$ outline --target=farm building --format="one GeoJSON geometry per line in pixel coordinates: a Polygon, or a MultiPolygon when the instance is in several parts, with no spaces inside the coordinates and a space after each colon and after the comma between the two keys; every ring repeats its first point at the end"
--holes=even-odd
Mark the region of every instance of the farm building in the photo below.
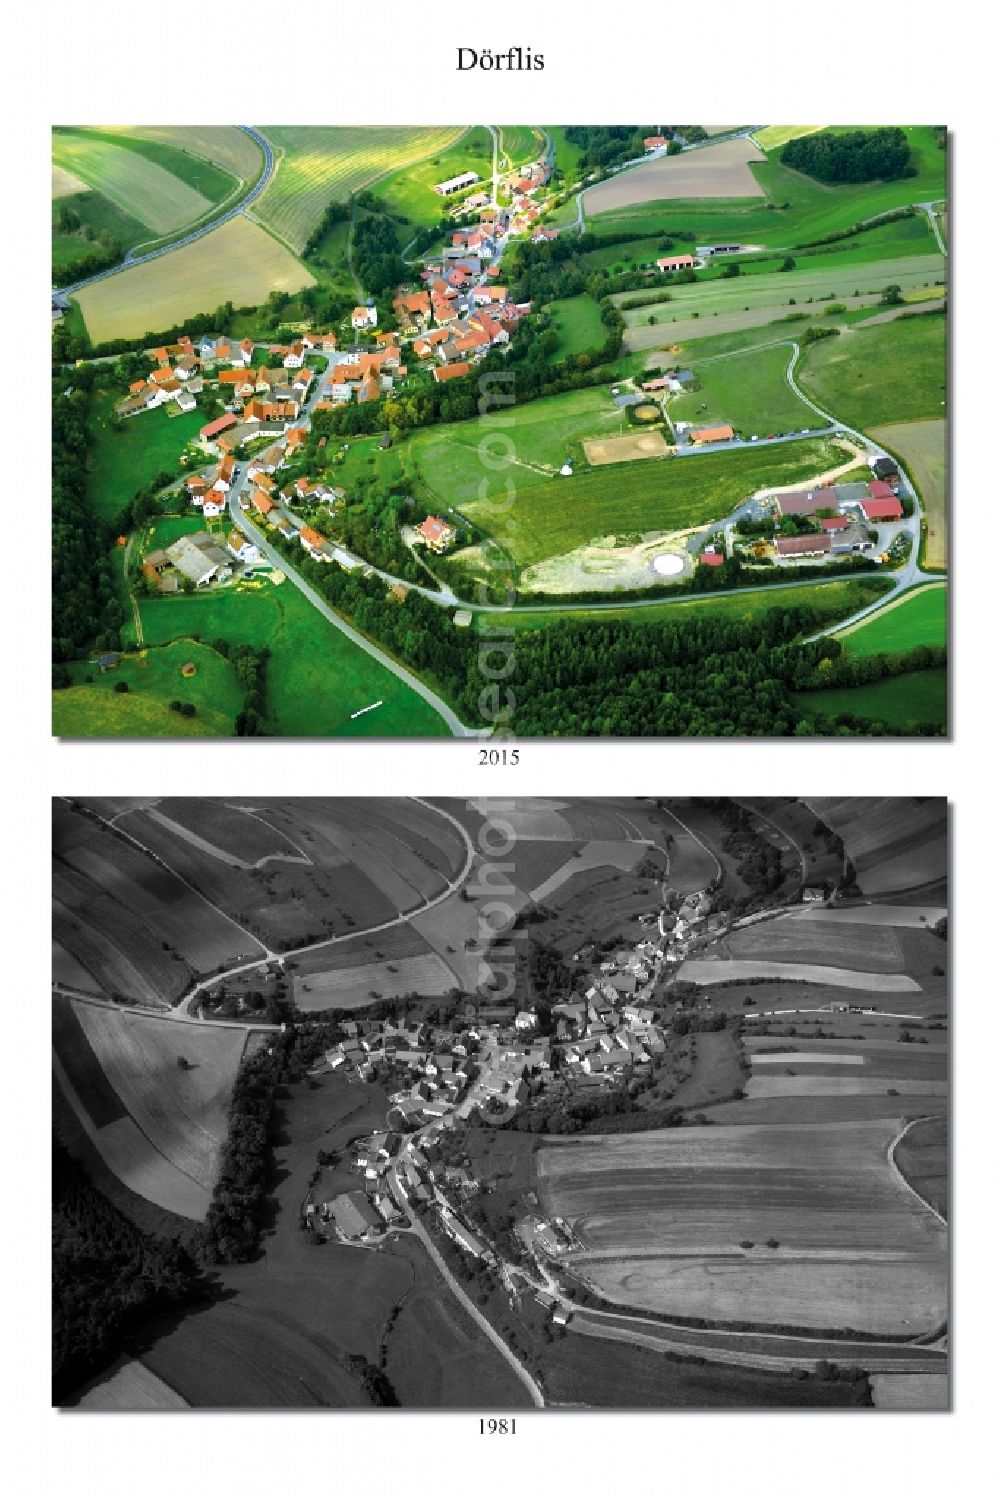
{"type": "Polygon", "coordinates": [[[726,559],[722,554],[713,550],[706,550],[700,556],[699,560],[702,565],[710,567],[718,567],[723,565],[726,559]]]}
{"type": "Polygon", "coordinates": [[[903,510],[899,499],[892,494],[888,498],[872,496],[861,500],[861,508],[866,520],[887,522],[898,521],[903,518],[903,510]]]}
{"type": "Polygon", "coordinates": [[[898,467],[894,460],[887,457],[878,457],[871,466],[877,478],[893,484],[898,483],[899,477],[898,467]]]}
{"type": "Polygon", "coordinates": [[[480,180],[478,173],[470,170],[435,185],[435,191],[439,196],[446,197],[472,186],[480,180]]]}
{"type": "Polygon", "coordinates": [[[204,426],[200,430],[199,435],[203,442],[210,443],[216,439],[219,434],[236,425],[237,417],[231,413],[227,413],[204,426]]]}
{"type": "Polygon", "coordinates": [[[734,429],[729,425],[718,425],[696,428],[691,428],[690,437],[691,442],[697,445],[730,441],[734,438],[734,429]]]}
{"type": "Polygon", "coordinates": [[[837,510],[837,497],[833,490],[820,488],[815,490],[797,492],[781,493],[775,496],[780,513],[785,516],[793,515],[798,516],[814,515],[821,510],[837,510]]]}
{"type": "Polygon", "coordinates": [[[356,1190],[339,1196],[329,1205],[331,1215],[338,1230],[346,1238],[360,1238],[372,1230],[381,1226],[382,1220],[370,1203],[364,1192],[356,1190]]]}
{"type": "Polygon", "coordinates": [[[689,254],[662,257],[657,260],[657,268],[662,272],[672,272],[687,269],[692,269],[696,264],[695,257],[689,254]]]}
{"type": "Polygon", "coordinates": [[[830,535],[824,532],[819,533],[776,538],[775,547],[780,557],[805,557],[818,556],[828,553],[833,549],[830,535]]]}
{"type": "Polygon", "coordinates": [[[182,536],[165,551],[176,569],[198,587],[206,585],[214,579],[223,567],[227,566],[229,560],[226,553],[208,532],[182,536]]]}

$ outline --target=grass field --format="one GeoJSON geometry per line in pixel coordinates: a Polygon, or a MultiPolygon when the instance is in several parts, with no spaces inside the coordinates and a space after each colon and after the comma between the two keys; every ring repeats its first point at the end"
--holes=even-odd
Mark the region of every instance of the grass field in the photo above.
{"type": "Polygon", "coordinates": [[[76,298],[93,341],[138,337],[173,327],[196,313],[208,313],[228,300],[239,306],[262,304],[273,289],[292,293],[315,283],[313,277],[284,246],[241,214],[198,240],[150,262],[133,267],[84,289],[76,298]]]}
{"type": "MultiPolygon", "coordinates": [[[[694,457],[599,467],[575,473],[572,478],[559,478],[527,488],[506,516],[504,542],[521,567],[564,553],[610,532],[676,530],[727,517],[750,493],[769,485],[781,485],[815,477],[842,459],[842,450],[817,439],[759,453],[746,449],[694,457]]],[[[494,507],[488,500],[465,504],[469,515],[488,529],[494,507]]]]}
{"type": "Polygon", "coordinates": [[[944,667],[911,672],[862,686],[824,689],[791,694],[793,704],[805,714],[839,715],[848,714],[884,724],[891,729],[905,730],[912,724],[930,724],[942,729],[947,726],[948,706],[948,674],[944,667]]]}
{"type": "Polygon", "coordinates": [[[840,637],[845,653],[857,656],[868,656],[884,652],[902,652],[919,645],[944,646],[947,642],[948,618],[948,595],[946,586],[931,585],[909,592],[892,608],[876,614],[840,637]]]}
{"type": "Polygon", "coordinates": [[[136,491],[150,484],[161,471],[180,474],[179,458],[187,443],[195,439],[201,426],[205,424],[205,414],[199,409],[169,417],[165,407],[148,410],[115,426],[114,407],[121,394],[113,390],[95,397],[88,418],[90,440],[87,480],[88,500],[95,514],[103,521],[113,522],[136,491]]]}
{"type": "Polygon", "coordinates": [[[944,417],[929,420],[906,422],[873,428],[871,435],[901,459],[916,485],[926,515],[927,533],[923,546],[923,566],[929,570],[944,570],[947,565],[947,427],[944,417]]]}
{"type": "Polygon", "coordinates": [[[52,693],[52,733],[61,738],[131,738],[232,736],[235,718],[244,699],[230,664],[209,647],[187,640],[122,657],[115,671],[103,674],[87,661],[70,663],[73,685],[52,693]],[[186,717],[169,709],[169,703],[173,700],[196,704],[196,716],[186,717]],[[197,668],[194,677],[182,676],[182,668],[192,661],[197,668]],[[128,693],[115,691],[117,681],[128,683],[128,693]]]}
{"type": "Polygon", "coordinates": [[[858,989],[881,994],[907,994],[919,991],[920,985],[906,974],[855,970],[828,964],[761,959],[687,958],[680,967],[679,976],[684,981],[706,985],[759,978],[770,978],[808,982],[840,989],[858,989]]]}
{"type": "Polygon", "coordinates": [[[769,349],[751,350],[703,363],[693,362],[691,367],[697,377],[699,389],[669,398],[668,409],[672,420],[696,423],[728,422],[737,430],[749,434],[795,430],[816,420],[815,415],[790,388],[784,376],[792,353],[786,344],[769,349]]]}
{"type": "Polygon", "coordinates": [[[581,295],[549,304],[546,309],[552,316],[554,325],[559,336],[559,343],[550,358],[554,361],[560,361],[601,346],[606,335],[606,330],[602,322],[598,305],[589,296],[581,295]]]}
{"type": "Polygon", "coordinates": [[[548,1209],[566,1217],[587,1246],[572,1258],[575,1267],[615,1302],[722,1321],[731,1320],[876,1332],[935,1327],[945,1312],[947,1293],[947,1257],[944,1231],[920,1205],[899,1193],[886,1159],[886,1147],[896,1131],[891,1120],[868,1123],[805,1127],[760,1126],[696,1128],[544,1146],[537,1158],[540,1193],[548,1209]]]}
{"type": "MultiPolygon", "coordinates": [[[[798,606],[815,608],[823,619],[833,621],[844,619],[869,603],[889,586],[883,578],[874,577],[850,581],[841,580],[780,590],[776,594],[768,588],[715,598],[711,595],[631,608],[600,610],[599,618],[627,619],[638,626],[693,618],[698,611],[710,611],[715,616],[751,623],[757,622],[771,610],[798,606]]],[[[546,608],[518,611],[510,616],[515,631],[544,628],[561,620],[578,622],[589,616],[586,606],[582,604],[579,610],[554,611],[546,608]]]]}
{"type": "Polygon", "coordinates": [[[456,195],[455,200],[444,200],[433,190],[437,183],[473,170],[482,180],[469,194],[482,190],[483,181],[489,188],[492,171],[492,139],[484,126],[474,126],[448,144],[446,132],[426,133],[428,138],[422,154],[430,153],[425,160],[417,160],[416,145],[410,162],[393,160],[389,175],[380,182],[376,190],[379,200],[391,214],[403,217],[414,230],[436,224],[463,195],[456,195]]]}
{"type": "Polygon", "coordinates": [[[299,252],[330,202],[346,202],[349,197],[388,173],[397,172],[445,149],[463,132],[457,127],[381,127],[271,126],[261,127],[280,154],[274,176],[254,208],[259,219],[299,252]]]}
{"type": "Polygon", "coordinates": [[[915,155],[916,175],[897,181],[830,187],[780,164],[780,147],[769,150],[767,161],[754,163],[750,169],[765,193],[765,198],[691,199],[637,205],[588,218],[588,229],[609,233],[621,229],[683,236],[685,244],[737,240],[781,247],[793,246],[848,228],[863,219],[920,201],[934,201],[945,197],[946,153],[937,146],[932,126],[904,127],[915,155]]]}
{"type": "Polygon", "coordinates": [[[106,1371],[96,1380],[91,1382],[79,1396],[68,1403],[74,1409],[128,1412],[179,1409],[187,1408],[187,1403],[139,1361],[123,1357],[118,1360],[110,1371],[106,1371]]]}
{"type": "Polygon", "coordinates": [[[143,126],[103,126],[105,133],[124,134],[206,159],[232,176],[245,182],[253,181],[263,168],[263,155],[260,148],[252,138],[236,126],[193,126],[183,125],[143,126]]]}
{"type": "Polygon", "coordinates": [[[221,636],[233,644],[244,643],[271,650],[267,679],[267,706],[273,731],[288,736],[439,736],[447,733],[447,727],[425,701],[322,618],[298,590],[286,582],[279,587],[263,583],[192,595],[146,599],[139,602],[147,642],[154,645],[197,636],[208,641],[221,636]],[[381,698],[382,708],[352,720],[352,712],[381,698]]]}
{"type": "MultiPolygon", "coordinates": [[[[128,146],[96,132],[56,129],[53,133],[53,157],[55,162],[113,201],[127,213],[148,226],[154,235],[167,235],[197,221],[210,210],[216,198],[208,196],[143,151],[128,146]]],[[[180,154],[161,147],[173,166],[180,154]]],[[[233,185],[231,179],[209,168],[220,178],[225,189],[233,185]]]]}
{"type": "Polygon", "coordinates": [[[892,423],[942,419],[947,395],[947,321],[943,315],[923,314],[871,326],[861,325],[834,338],[812,344],[804,353],[796,376],[805,393],[838,418],[865,431],[892,423]]]}

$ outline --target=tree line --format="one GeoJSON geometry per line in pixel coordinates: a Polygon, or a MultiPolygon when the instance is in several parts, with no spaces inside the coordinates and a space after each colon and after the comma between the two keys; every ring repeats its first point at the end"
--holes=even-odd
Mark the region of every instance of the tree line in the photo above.
{"type": "Polygon", "coordinates": [[[915,176],[916,168],[911,161],[911,147],[901,127],[881,127],[874,129],[839,132],[823,131],[798,137],[788,142],[781,151],[781,163],[826,183],[864,183],[879,180],[886,181],[915,176]]]}

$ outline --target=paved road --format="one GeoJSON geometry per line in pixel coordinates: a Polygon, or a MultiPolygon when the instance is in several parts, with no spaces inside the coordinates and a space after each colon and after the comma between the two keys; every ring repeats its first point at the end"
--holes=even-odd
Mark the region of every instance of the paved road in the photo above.
{"type": "Polygon", "coordinates": [[[245,211],[261,194],[273,175],[274,163],[272,148],[267,138],[252,126],[238,126],[261,146],[264,157],[264,168],[255,183],[233,207],[193,230],[187,236],[142,254],[136,254],[135,249],[128,251],[120,263],[70,285],[53,289],[53,299],[58,300],[70,297],[89,285],[108,278],[132,267],[157,258],[192,243],[245,211]]]}
{"type": "MultiPolygon", "coordinates": [[[[324,618],[362,650],[423,699],[444,721],[455,738],[483,738],[488,730],[466,726],[443,700],[415,676],[346,622],[271,544],[239,505],[239,496],[246,482],[247,464],[241,464],[236,467],[236,480],[228,493],[228,505],[233,521],[248,534],[271,564],[282,572],[324,618]]],[[[442,602],[438,595],[430,595],[442,602]]]]}
{"type": "Polygon", "coordinates": [[[411,1226],[410,1230],[421,1242],[448,1286],[471,1318],[482,1330],[528,1391],[535,1406],[544,1409],[545,1403],[542,1391],[529,1372],[525,1369],[488,1320],[473,1303],[454,1277],[439,1251],[410,1204],[399,1176],[399,1164],[397,1160],[389,1174],[390,1183],[396,1203],[408,1216],[411,1226]]]}

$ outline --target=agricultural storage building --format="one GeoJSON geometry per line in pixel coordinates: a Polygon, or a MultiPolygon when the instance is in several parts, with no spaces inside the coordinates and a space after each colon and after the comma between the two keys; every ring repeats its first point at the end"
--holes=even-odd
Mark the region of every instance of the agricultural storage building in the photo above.
{"type": "Polygon", "coordinates": [[[774,543],[779,556],[784,557],[797,557],[818,556],[832,551],[831,536],[827,533],[821,533],[782,537],[778,537],[774,543]]]}
{"type": "Polygon", "coordinates": [[[734,438],[734,430],[729,424],[696,428],[692,428],[690,432],[690,440],[696,444],[703,444],[730,441],[734,438]]]}
{"type": "Polygon", "coordinates": [[[867,521],[897,522],[903,518],[903,510],[899,500],[895,495],[888,498],[869,498],[861,500],[861,508],[867,521]]]}
{"type": "Polygon", "coordinates": [[[237,420],[233,413],[228,413],[200,428],[200,436],[203,441],[210,442],[222,432],[235,425],[237,420]]]}
{"type": "Polygon", "coordinates": [[[791,515],[805,516],[814,515],[820,510],[834,510],[838,509],[837,496],[833,490],[828,488],[820,488],[814,490],[799,492],[780,493],[775,497],[781,514],[786,516],[791,515]]]}
{"type": "Polygon", "coordinates": [[[443,197],[451,195],[473,185],[480,180],[478,173],[470,170],[455,177],[436,184],[435,191],[438,195],[443,197]]]}
{"type": "Polygon", "coordinates": [[[662,272],[672,272],[685,269],[693,269],[696,263],[695,257],[689,254],[664,257],[657,260],[657,267],[662,272]]]}
{"type": "Polygon", "coordinates": [[[356,1190],[336,1197],[330,1206],[331,1214],[338,1230],[347,1238],[359,1238],[374,1228],[381,1226],[381,1218],[372,1206],[364,1192],[356,1190]]]}

